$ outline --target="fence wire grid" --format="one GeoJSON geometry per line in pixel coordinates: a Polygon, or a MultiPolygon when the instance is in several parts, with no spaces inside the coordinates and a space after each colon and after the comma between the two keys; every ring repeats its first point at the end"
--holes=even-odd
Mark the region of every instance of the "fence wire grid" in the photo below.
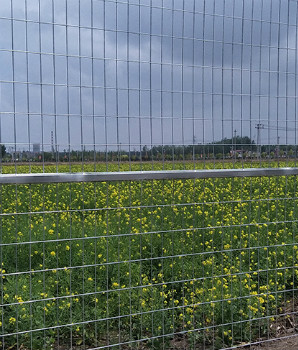
{"type": "Polygon", "coordinates": [[[297,129],[298,1],[293,0],[6,0],[0,3],[0,346],[2,350],[25,349],[85,350],[113,349],[259,349],[298,349],[298,248],[297,129]]]}

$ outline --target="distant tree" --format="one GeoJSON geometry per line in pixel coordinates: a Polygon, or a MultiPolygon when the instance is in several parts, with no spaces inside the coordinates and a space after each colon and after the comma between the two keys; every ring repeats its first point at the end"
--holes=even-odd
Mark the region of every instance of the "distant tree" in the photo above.
{"type": "Polygon", "coordinates": [[[229,139],[225,138],[219,141],[212,142],[213,147],[214,151],[215,154],[219,153],[223,153],[227,154],[228,153],[233,149],[241,149],[244,151],[254,151],[256,148],[255,142],[247,136],[242,137],[238,136],[229,139]]]}
{"type": "Polygon", "coordinates": [[[129,156],[125,154],[124,154],[120,156],[120,160],[123,161],[128,161],[129,160],[129,156]]]}
{"type": "Polygon", "coordinates": [[[143,160],[148,160],[149,158],[148,154],[149,150],[149,149],[146,145],[144,146],[143,147],[142,151],[143,155],[142,153],[143,160]]]}
{"type": "Polygon", "coordinates": [[[54,160],[53,154],[50,152],[45,152],[44,151],[43,156],[44,161],[49,162],[54,160]]]}
{"type": "Polygon", "coordinates": [[[1,157],[3,158],[6,154],[6,146],[5,145],[1,145],[1,157]]]}
{"type": "Polygon", "coordinates": [[[293,157],[294,153],[293,149],[290,149],[288,152],[289,157],[293,157]]]}

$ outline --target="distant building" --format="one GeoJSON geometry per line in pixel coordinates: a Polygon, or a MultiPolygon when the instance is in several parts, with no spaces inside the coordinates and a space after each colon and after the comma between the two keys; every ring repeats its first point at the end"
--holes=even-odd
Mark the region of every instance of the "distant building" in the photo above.
{"type": "Polygon", "coordinates": [[[231,150],[230,153],[231,156],[234,157],[235,157],[235,156],[239,158],[243,158],[244,150],[231,150]]]}
{"type": "Polygon", "coordinates": [[[33,145],[33,153],[35,154],[40,153],[40,144],[38,143],[34,144],[33,145]]]}

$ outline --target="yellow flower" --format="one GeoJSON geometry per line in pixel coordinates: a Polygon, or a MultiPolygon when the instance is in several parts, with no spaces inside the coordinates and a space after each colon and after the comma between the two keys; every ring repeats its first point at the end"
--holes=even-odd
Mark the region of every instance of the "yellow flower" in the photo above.
{"type": "Polygon", "coordinates": [[[14,324],[16,322],[16,318],[12,317],[9,318],[9,323],[14,324]]]}
{"type": "Polygon", "coordinates": [[[17,301],[21,304],[24,302],[22,298],[23,297],[16,297],[17,301]]]}
{"type": "Polygon", "coordinates": [[[53,256],[57,255],[56,254],[55,251],[51,251],[50,255],[51,254],[53,256]]]}

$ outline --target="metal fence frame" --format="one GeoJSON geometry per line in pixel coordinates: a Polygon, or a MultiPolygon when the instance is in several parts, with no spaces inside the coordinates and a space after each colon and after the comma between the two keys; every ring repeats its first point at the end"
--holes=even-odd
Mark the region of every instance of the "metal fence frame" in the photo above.
{"type": "Polygon", "coordinates": [[[4,0],[0,7],[0,31],[5,33],[0,40],[0,159],[0,348],[4,350],[24,347],[34,349],[40,347],[82,349],[170,348],[229,349],[261,345],[277,340],[297,340],[297,334],[287,333],[288,328],[297,327],[297,284],[294,273],[298,266],[297,209],[298,141],[298,4],[296,0],[4,0]],[[186,296],[196,294],[194,285],[198,282],[212,295],[204,283],[226,278],[231,274],[240,280],[252,271],[242,269],[241,253],[250,262],[254,253],[258,257],[255,263],[259,267],[261,249],[280,255],[276,265],[255,270],[258,282],[247,281],[248,291],[233,294],[233,279],[229,284],[229,292],[214,300],[206,296],[200,301],[185,302],[186,296]],[[269,273],[284,277],[290,271],[293,275],[281,289],[275,288],[271,295],[282,298],[275,306],[262,303],[270,293],[257,288],[262,277],[269,283],[269,273]],[[231,259],[233,255],[239,255],[239,272],[223,271],[213,273],[215,257],[231,259]],[[57,283],[55,293],[46,296],[47,274],[69,273],[66,285],[57,283]],[[213,214],[221,206],[231,215],[236,205],[248,205],[248,214],[244,222],[238,206],[233,222],[213,214]],[[250,313],[246,318],[235,320],[233,306],[248,300],[250,313]],[[223,228],[227,235],[213,251],[212,244],[205,250],[206,236],[211,243],[223,228]],[[176,305],[173,290],[169,291],[171,305],[167,304],[163,288],[174,287],[176,283],[180,292],[176,305]],[[173,264],[166,265],[169,259],[182,259],[181,276],[174,274],[173,264]],[[274,234],[282,236],[279,241],[269,241],[269,225],[275,226],[274,234]],[[267,315],[250,308],[254,297],[260,309],[267,306],[267,315]],[[146,310],[142,303],[146,288],[152,292],[146,310]],[[222,319],[217,324],[211,308],[219,306],[222,319]],[[129,263],[127,284],[120,284],[125,265],[129,263]],[[86,247],[90,243],[94,244],[94,260],[90,261],[86,247]],[[52,302],[56,312],[48,323],[47,308],[52,302]],[[199,318],[186,318],[200,306],[203,311],[199,318]],[[79,303],[83,312],[75,319],[73,303],[79,303]],[[184,252],[185,237],[193,237],[193,244],[184,252]],[[201,252],[194,237],[196,232],[202,235],[201,252]],[[230,198],[216,197],[217,191],[229,191],[230,198]],[[231,315],[224,320],[225,303],[230,305],[231,315]],[[66,222],[62,239],[59,224],[62,216],[66,222]],[[169,280],[163,280],[162,271],[170,266],[169,280]],[[247,246],[242,246],[242,231],[249,236],[247,246]],[[103,296],[106,309],[97,307],[99,296],[103,296]],[[262,182],[275,193],[262,193],[262,182]],[[232,339],[237,326],[241,330],[236,342],[232,339]],[[105,269],[103,280],[99,282],[98,269],[105,269]],[[88,226],[88,218],[94,218],[93,232],[88,226]],[[126,334],[122,337],[122,320],[126,320],[126,334]],[[142,256],[146,241],[151,250],[142,256]],[[287,253],[292,254],[292,261],[286,266],[287,253]],[[259,209],[261,204],[268,219],[264,219],[259,209]],[[253,228],[257,236],[250,247],[253,228]],[[79,280],[83,289],[72,289],[79,280]],[[60,325],[60,314],[69,312],[60,325]],[[201,274],[195,275],[197,264],[202,268],[201,274]],[[185,276],[184,267],[188,262],[191,266],[185,276]],[[125,258],[121,256],[121,247],[127,249],[125,258]],[[142,264],[147,264],[148,274],[143,273],[142,264]],[[138,281],[131,280],[134,268],[138,281]],[[33,326],[35,317],[40,318],[38,326],[33,326]],[[59,199],[61,187],[66,199],[59,199]],[[249,336],[245,338],[242,333],[245,326],[249,336]],[[240,245],[236,248],[231,242],[235,239],[240,245]],[[59,302],[71,305],[66,310],[59,302]],[[124,294],[127,305],[120,304],[124,294]],[[283,241],[285,233],[292,235],[283,241]],[[96,245],[102,239],[103,248],[96,245]],[[291,310],[285,307],[289,299],[291,310]],[[92,301],[94,308],[86,308],[92,301]],[[74,281],[71,272],[77,273],[74,281]]]}
{"type": "MultiPolygon", "coordinates": [[[[42,190],[45,196],[45,191],[44,186],[52,185],[58,190],[57,184],[69,184],[69,189],[71,189],[71,184],[77,183],[82,185],[81,189],[84,195],[84,186],[92,185],[92,183],[101,182],[108,185],[115,183],[114,189],[116,189],[120,183],[125,184],[130,187],[135,183],[143,184],[150,182],[153,190],[153,180],[156,184],[165,182],[172,181],[173,187],[176,181],[193,181],[193,186],[196,186],[196,181],[214,180],[218,179],[233,180],[248,178],[252,180],[256,176],[261,183],[262,178],[281,178],[285,179],[285,186],[287,186],[288,177],[296,179],[298,172],[298,168],[256,168],[254,169],[228,169],[192,171],[164,171],[100,173],[46,174],[24,174],[0,175],[1,190],[5,193],[5,187],[15,185],[16,194],[20,192],[23,185],[29,185],[28,189],[30,196],[34,194],[36,185],[42,186],[42,190]]],[[[270,313],[264,316],[255,316],[251,318],[235,321],[232,320],[218,324],[197,326],[195,322],[188,330],[179,330],[172,332],[164,332],[159,335],[153,335],[134,338],[132,334],[129,335],[129,340],[121,340],[120,334],[118,341],[112,337],[110,340],[107,339],[105,344],[94,346],[88,345],[88,339],[83,336],[82,340],[86,349],[108,349],[116,347],[134,346],[143,345],[157,341],[159,345],[155,345],[167,349],[168,347],[168,341],[179,341],[179,337],[183,337],[185,343],[182,348],[193,345],[195,347],[200,345],[194,340],[187,340],[188,338],[192,339],[192,335],[201,334],[204,346],[215,347],[219,346],[214,335],[212,340],[212,334],[220,329],[232,329],[231,333],[233,337],[233,327],[241,327],[251,322],[260,324],[267,322],[273,318],[295,320],[297,317],[297,310],[287,311],[285,310],[281,312],[276,309],[276,313],[270,313]]],[[[85,269],[119,266],[120,267],[124,264],[146,263],[150,261],[151,265],[156,262],[163,266],[169,258],[174,259],[178,258],[185,259],[192,257],[206,257],[218,254],[238,254],[245,251],[249,254],[255,250],[266,249],[290,248],[294,251],[295,241],[295,234],[293,231],[293,242],[273,245],[268,241],[266,245],[258,245],[246,248],[233,248],[231,245],[220,248],[223,250],[197,253],[189,251],[178,255],[174,254],[167,256],[159,255],[155,256],[152,252],[149,259],[140,257],[126,261],[122,259],[109,261],[102,263],[76,265],[72,266],[71,260],[69,265],[65,267],[49,267],[43,266],[38,270],[19,271],[9,272],[1,269],[1,276],[2,280],[8,278],[16,278],[16,298],[18,294],[17,279],[27,275],[38,274],[45,276],[45,273],[62,273],[66,271],[77,271],[81,268],[84,274],[85,269]]],[[[2,342],[3,349],[6,349],[6,340],[16,336],[16,343],[19,347],[21,344],[18,339],[27,334],[29,338],[34,339],[34,335],[44,331],[44,343],[46,338],[46,332],[52,332],[58,336],[57,340],[59,344],[59,332],[70,327],[70,338],[67,343],[75,348],[74,332],[72,328],[88,327],[88,325],[107,323],[107,334],[108,338],[113,328],[109,329],[109,323],[114,321],[119,323],[119,328],[122,319],[138,317],[152,317],[152,328],[154,324],[153,318],[155,314],[167,312],[167,310],[180,311],[183,318],[186,317],[186,309],[198,307],[197,303],[189,303],[191,304],[155,308],[150,311],[143,311],[127,314],[121,314],[108,317],[88,318],[88,314],[82,321],[59,325],[50,325],[42,327],[23,330],[16,329],[14,332],[3,333],[2,342]]],[[[84,214],[86,218],[94,212],[101,212],[110,211],[110,218],[115,210],[152,210],[160,206],[162,208],[181,207],[197,205],[207,206],[217,204],[215,202],[202,199],[202,202],[198,201],[167,204],[161,203],[142,204],[135,206],[131,204],[127,207],[118,207],[114,207],[108,204],[108,198],[106,208],[72,209],[62,210],[58,208],[51,210],[44,209],[41,211],[23,211],[16,208],[15,212],[9,212],[5,211],[0,214],[2,220],[8,218],[28,216],[29,219],[35,215],[41,215],[44,221],[45,216],[66,213],[80,213],[84,214]]],[[[216,226],[208,225],[203,223],[203,227],[197,226],[192,228],[183,226],[182,228],[163,231],[162,227],[156,231],[140,231],[140,235],[145,237],[149,234],[152,240],[152,235],[159,235],[172,234],[177,231],[180,235],[184,235],[188,232],[202,232],[219,229],[236,230],[261,226],[275,224],[295,225],[298,221],[295,219],[286,219],[280,222],[277,220],[263,222],[261,221],[242,223],[236,223],[216,226]]],[[[7,242],[2,240],[5,239],[5,232],[0,244],[2,258],[3,254],[3,249],[12,248],[16,249],[29,246],[31,252],[35,244],[42,244],[44,255],[47,251],[46,245],[50,243],[55,245],[66,244],[70,245],[76,243],[87,245],[89,241],[101,239],[106,236],[95,231],[93,236],[71,237],[61,239],[58,236],[48,241],[44,238],[38,241],[31,238],[22,242],[7,242]]],[[[33,308],[35,304],[42,303],[46,305],[54,301],[63,302],[69,300],[92,297],[97,298],[102,292],[95,291],[87,292],[83,290],[79,293],[64,294],[55,296],[48,296],[44,293],[40,299],[17,300],[8,304],[4,302],[1,306],[3,311],[8,307],[16,308],[26,305],[33,308]]],[[[226,345],[220,349],[226,349],[241,348],[245,345],[255,346],[269,344],[273,341],[288,341],[297,339],[297,334],[288,334],[278,335],[278,333],[274,336],[271,335],[267,340],[265,337],[256,340],[253,336],[249,342],[244,342],[237,345],[237,342],[230,347],[226,345]]],[[[193,275],[191,279],[185,277],[180,280],[160,281],[153,286],[156,288],[162,288],[181,283],[193,283],[222,278],[227,278],[228,274],[223,272],[222,275],[213,274],[210,276],[201,276],[193,275]]],[[[233,305],[234,302],[244,300],[250,300],[250,298],[262,298],[266,293],[259,291],[249,295],[232,296],[229,298],[223,297],[219,300],[208,299],[199,304],[203,307],[208,305],[227,302],[233,305]]],[[[130,293],[136,290],[143,290],[152,286],[149,282],[134,286],[123,286],[120,288],[119,275],[116,283],[115,288],[107,287],[107,296],[110,293],[122,293],[126,291],[130,293]]],[[[282,198],[274,197],[272,199],[259,197],[255,203],[268,203],[268,209],[272,202],[275,205],[280,202],[282,207],[288,205],[283,202],[296,199],[289,197],[286,192],[282,198]]],[[[277,266],[273,269],[268,269],[258,270],[258,274],[267,274],[273,271],[276,273],[283,273],[288,269],[294,269],[295,264],[293,259],[293,266],[277,266]]],[[[110,240],[111,239],[120,241],[124,237],[131,239],[135,234],[131,232],[123,233],[119,228],[119,232],[111,232],[110,240]]],[[[290,293],[294,298],[297,291],[295,281],[293,287],[282,290],[278,290],[271,292],[277,297],[279,294],[290,293]]],[[[237,203],[247,203],[251,205],[255,202],[253,197],[244,200],[240,199],[220,202],[221,205],[237,203]]],[[[243,276],[248,273],[240,269],[234,276],[243,276]]],[[[62,337],[61,342],[62,349],[65,344],[62,337]]],[[[2,294],[2,303],[5,299],[3,289],[2,294]]],[[[295,299],[290,302],[294,308],[295,299]]],[[[107,196],[110,194],[107,186],[107,196]]],[[[33,349],[33,344],[31,339],[31,345],[33,349]]],[[[295,210],[295,203],[292,209],[295,210]]],[[[185,191],[183,184],[183,193],[185,191]]],[[[2,317],[2,322],[4,315],[4,311],[2,317]]],[[[281,323],[285,324],[286,320],[281,323]]],[[[242,184],[240,188],[244,188],[242,184]]],[[[2,284],[2,288],[6,284],[2,284]]],[[[107,298],[107,306],[109,302],[107,298]]]]}
{"type": "Polygon", "coordinates": [[[155,180],[195,179],[232,178],[280,176],[291,176],[298,175],[298,168],[292,167],[288,167],[286,168],[253,168],[231,169],[192,170],[149,171],[132,171],[89,173],[65,173],[13,174],[2,174],[0,178],[0,184],[40,184],[63,183],[94,182],[132,181],[155,180]]]}

